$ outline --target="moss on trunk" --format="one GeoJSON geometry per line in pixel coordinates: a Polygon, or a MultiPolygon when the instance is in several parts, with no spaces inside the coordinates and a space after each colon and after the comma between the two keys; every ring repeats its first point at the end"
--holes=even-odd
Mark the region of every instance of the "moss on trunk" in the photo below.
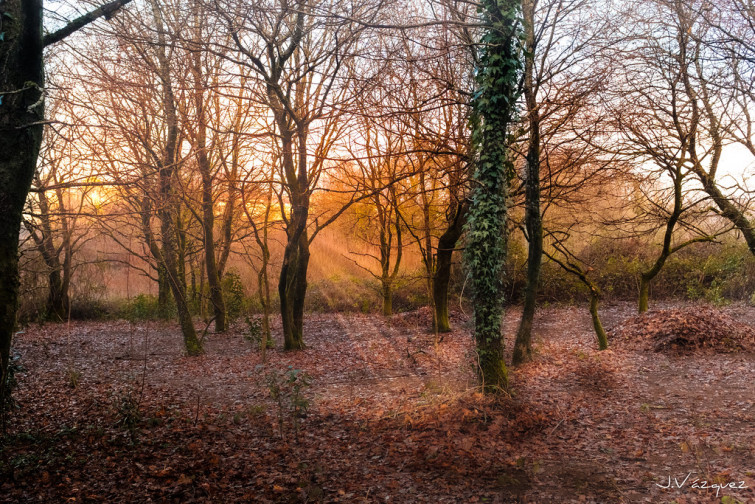
{"type": "Polygon", "coordinates": [[[608,348],[608,343],[607,336],[600,319],[598,310],[600,295],[598,291],[594,289],[591,289],[590,310],[594,329],[598,342],[599,349],[604,350],[608,348]]]}

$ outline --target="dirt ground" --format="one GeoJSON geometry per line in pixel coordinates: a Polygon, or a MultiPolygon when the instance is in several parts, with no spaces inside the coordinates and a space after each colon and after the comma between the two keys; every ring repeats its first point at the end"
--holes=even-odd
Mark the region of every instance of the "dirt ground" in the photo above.
{"type": "MultiPolygon", "coordinates": [[[[589,314],[584,306],[543,307],[536,317],[534,361],[511,371],[512,397],[484,398],[476,388],[470,321],[461,313],[451,319],[456,329],[438,342],[427,331],[427,311],[395,315],[309,314],[305,323],[306,351],[290,353],[270,349],[263,365],[259,350],[242,337],[247,328],[243,322],[224,335],[207,334],[204,357],[183,357],[179,328],[175,324],[115,322],[34,325],[16,337],[15,348],[21,365],[15,397],[18,403],[0,447],[0,502],[401,502],[454,503],[458,502],[755,503],[755,354],[743,353],[679,355],[649,352],[625,343],[599,353],[591,328],[589,314]],[[309,375],[308,385],[301,386],[301,397],[271,398],[275,384],[289,391],[296,369],[309,375]]],[[[602,306],[603,322],[608,329],[635,314],[632,303],[602,306]]],[[[739,305],[723,308],[733,318],[755,327],[755,308],[739,305]]],[[[516,307],[507,311],[506,334],[514,333],[519,314],[516,307]]]]}

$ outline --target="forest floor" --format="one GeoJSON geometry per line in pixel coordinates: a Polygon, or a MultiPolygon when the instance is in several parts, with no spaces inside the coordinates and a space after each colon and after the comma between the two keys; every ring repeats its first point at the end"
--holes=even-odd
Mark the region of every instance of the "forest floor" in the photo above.
{"type": "MultiPolygon", "coordinates": [[[[19,405],[0,444],[0,502],[181,502],[401,502],[454,503],[458,502],[755,503],[755,353],[689,354],[658,353],[625,343],[599,353],[584,306],[548,306],[536,316],[534,361],[511,371],[512,397],[486,398],[477,391],[469,320],[458,314],[451,320],[457,328],[437,343],[427,329],[427,311],[396,315],[308,314],[305,324],[305,352],[268,351],[264,366],[258,349],[244,339],[245,323],[225,334],[207,334],[205,356],[183,357],[179,328],[171,323],[114,321],[31,326],[14,340],[21,367],[15,397],[19,405]],[[270,394],[278,386],[283,394],[278,402],[270,394]],[[307,404],[306,416],[296,415],[307,404]],[[299,398],[293,386],[301,383],[299,398]]],[[[602,306],[603,323],[610,329],[634,315],[634,304],[621,303],[602,306]]],[[[722,309],[735,319],[755,327],[755,307],[735,305],[722,309]]],[[[507,311],[506,334],[514,333],[520,312],[515,307],[507,311]]]]}

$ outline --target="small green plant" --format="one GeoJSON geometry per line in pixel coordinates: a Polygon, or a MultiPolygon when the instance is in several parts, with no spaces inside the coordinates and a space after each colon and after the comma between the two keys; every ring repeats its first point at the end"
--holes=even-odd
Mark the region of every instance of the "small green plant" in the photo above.
{"type": "Polygon", "coordinates": [[[279,431],[282,439],[285,435],[286,420],[289,419],[294,431],[295,438],[298,440],[301,419],[305,417],[310,405],[309,399],[305,396],[305,392],[310,386],[310,378],[307,373],[289,366],[287,371],[273,371],[266,375],[269,392],[271,397],[276,403],[278,410],[278,417],[279,431]]]}
{"type": "Polygon", "coordinates": [[[259,417],[264,415],[266,411],[265,405],[252,405],[247,408],[246,413],[248,417],[255,418],[259,417]]]}
{"type": "Polygon", "coordinates": [[[251,343],[255,344],[260,342],[262,335],[262,326],[260,320],[257,318],[253,318],[246,316],[245,320],[247,327],[247,331],[243,336],[245,340],[251,343]]]}
{"type": "Polygon", "coordinates": [[[72,365],[69,365],[66,369],[65,373],[65,377],[67,385],[72,389],[77,388],[81,381],[82,373],[72,365]]]}
{"type": "MultiPolygon", "coordinates": [[[[244,340],[252,344],[254,348],[259,348],[263,337],[265,337],[261,321],[258,317],[245,316],[245,321],[247,326],[247,330],[243,335],[244,340]]],[[[266,343],[266,348],[270,349],[275,347],[272,339],[268,339],[266,343]]]]}
{"type": "Polygon", "coordinates": [[[131,391],[127,391],[116,395],[113,399],[113,407],[116,417],[116,426],[120,427],[127,431],[133,444],[138,441],[139,428],[142,418],[140,407],[140,399],[131,391]]]}

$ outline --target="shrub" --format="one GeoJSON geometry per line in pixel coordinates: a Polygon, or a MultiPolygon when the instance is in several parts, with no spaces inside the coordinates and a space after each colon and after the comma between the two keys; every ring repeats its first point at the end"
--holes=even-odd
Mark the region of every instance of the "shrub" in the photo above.
{"type": "Polygon", "coordinates": [[[161,314],[158,297],[145,294],[140,294],[129,300],[124,304],[119,313],[120,317],[130,321],[145,320],[153,320],[161,318],[161,314]]]}
{"type": "MultiPolygon", "coordinates": [[[[744,244],[737,242],[730,242],[723,245],[711,243],[702,243],[687,247],[669,257],[660,273],[651,284],[651,297],[656,299],[671,298],[682,298],[706,301],[720,306],[734,300],[747,300],[755,290],[755,259],[744,244]]],[[[602,289],[604,297],[608,299],[637,300],[640,274],[654,261],[653,249],[638,239],[614,239],[600,238],[586,244],[578,254],[592,271],[590,275],[602,289]]],[[[559,301],[586,298],[586,290],[573,275],[566,273],[556,264],[544,259],[541,273],[539,297],[542,301],[559,301]]],[[[515,301],[519,299],[520,286],[510,282],[515,301]]],[[[524,271],[526,264],[519,266],[524,271]]]]}
{"type": "Polygon", "coordinates": [[[229,320],[236,320],[241,314],[245,312],[249,304],[245,296],[244,287],[238,272],[232,270],[224,274],[222,281],[222,287],[223,295],[226,307],[226,313],[229,320]]]}
{"type": "Polygon", "coordinates": [[[111,318],[117,311],[113,304],[101,299],[89,299],[75,298],[71,300],[70,311],[70,316],[71,320],[101,320],[111,318]]]}
{"type": "MultiPolygon", "coordinates": [[[[254,317],[246,316],[245,321],[247,326],[247,330],[243,335],[244,340],[252,344],[253,348],[260,349],[262,338],[268,336],[264,334],[262,321],[260,317],[254,317]]],[[[269,349],[274,348],[274,342],[272,339],[268,339],[265,347],[269,349]]]]}

